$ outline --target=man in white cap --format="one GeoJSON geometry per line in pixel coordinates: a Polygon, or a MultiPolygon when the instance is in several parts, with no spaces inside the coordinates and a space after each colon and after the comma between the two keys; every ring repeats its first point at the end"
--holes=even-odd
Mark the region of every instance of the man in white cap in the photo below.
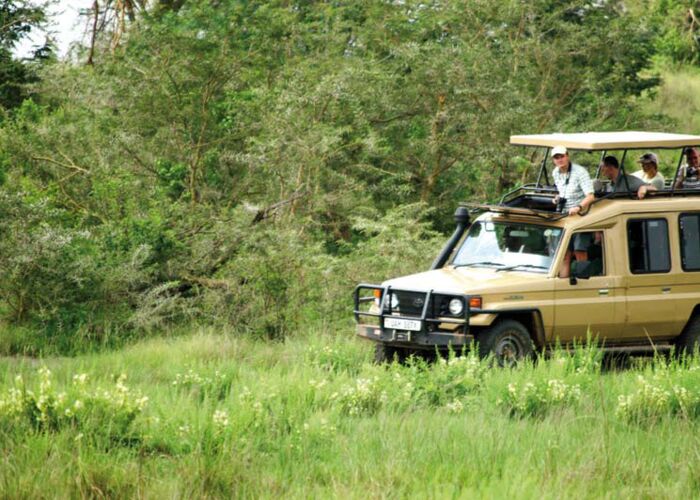
{"type": "MultiPolygon", "coordinates": [[[[558,196],[554,199],[554,203],[562,205],[562,212],[572,216],[586,210],[595,199],[593,185],[589,174],[585,168],[570,161],[569,155],[566,147],[560,145],[552,148],[551,154],[555,167],[553,171],[553,179],[558,191],[558,196]]],[[[592,243],[591,233],[576,233],[572,240],[572,249],[567,251],[562,268],[559,275],[564,278],[569,276],[570,265],[572,253],[579,262],[588,260],[588,248],[592,243]]]]}
{"type": "Polygon", "coordinates": [[[652,185],[658,190],[664,189],[664,178],[658,171],[658,158],[656,154],[649,152],[642,155],[638,160],[642,167],[642,169],[632,173],[632,175],[642,180],[646,184],[652,185]]]}
{"type": "Polygon", "coordinates": [[[594,193],[592,181],[586,169],[578,164],[573,164],[570,160],[566,147],[562,146],[555,146],[551,152],[552,157],[555,167],[553,171],[553,179],[558,191],[558,195],[555,200],[555,203],[559,203],[563,200],[563,204],[562,211],[571,215],[575,215],[586,209],[594,200],[594,193]]]}

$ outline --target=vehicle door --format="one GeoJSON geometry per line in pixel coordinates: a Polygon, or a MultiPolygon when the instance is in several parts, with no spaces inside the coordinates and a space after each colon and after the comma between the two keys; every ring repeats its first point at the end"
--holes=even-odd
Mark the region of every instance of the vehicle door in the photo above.
{"type": "Polygon", "coordinates": [[[651,338],[661,338],[670,336],[675,327],[676,320],[674,295],[674,287],[672,282],[673,268],[679,266],[671,252],[669,232],[670,222],[666,216],[655,214],[641,214],[625,216],[627,265],[626,274],[626,325],[624,335],[625,340],[634,341],[647,341],[651,338]]]}
{"type": "MultiPolygon", "coordinates": [[[[693,313],[697,304],[700,303],[700,212],[687,211],[679,214],[677,223],[671,220],[672,224],[670,230],[672,242],[676,241],[674,234],[674,228],[678,230],[678,242],[679,258],[682,271],[673,272],[674,278],[670,285],[672,289],[670,295],[675,303],[676,322],[671,333],[675,336],[681,332],[693,313]]],[[[672,243],[671,247],[673,252],[676,245],[672,243]]]]}
{"type": "MultiPolygon", "coordinates": [[[[555,284],[553,340],[559,339],[561,343],[569,343],[575,340],[585,340],[590,331],[592,338],[604,339],[621,335],[624,322],[624,308],[625,300],[621,277],[615,268],[613,256],[616,250],[613,235],[614,227],[608,227],[603,229],[579,231],[570,235],[566,248],[571,248],[571,242],[575,234],[581,233],[590,237],[592,242],[588,251],[590,275],[588,279],[555,277],[555,284]]],[[[564,255],[559,259],[560,273],[564,255]]]]}

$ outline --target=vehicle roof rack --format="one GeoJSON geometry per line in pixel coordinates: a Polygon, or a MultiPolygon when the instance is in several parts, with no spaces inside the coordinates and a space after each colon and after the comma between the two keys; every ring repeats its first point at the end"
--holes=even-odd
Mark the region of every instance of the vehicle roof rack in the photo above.
{"type": "MultiPolygon", "coordinates": [[[[624,150],[620,162],[621,174],[625,172],[624,165],[628,150],[653,149],[682,149],[675,174],[669,186],[662,190],[649,192],[648,197],[696,196],[700,195],[700,188],[675,188],[675,181],[682,166],[684,148],[700,145],[700,135],[675,134],[660,132],[623,131],[614,132],[559,133],[528,135],[513,135],[510,139],[511,144],[526,146],[545,147],[546,151],[536,182],[522,185],[504,194],[498,202],[493,204],[483,203],[462,203],[461,205],[473,211],[489,211],[498,213],[534,217],[549,220],[558,220],[568,215],[558,212],[553,200],[557,193],[556,187],[549,185],[547,161],[551,148],[562,145],[571,150],[586,151],[601,151],[601,160],[609,150],[624,150]]],[[[631,192],[610,193],[597,193],[594,204],[607,199],[629,199],[636,196],[631,192]]],[[[596,173],[596,179],[601,174],[599,169],[596,173]]]]}
{"type": "Polygon", "coordinates": [[[630,150],[641,149],[675,149],[681,147],[700,145],[700,135],[677,134],[657,132],[622,131],[620,132],[558,133],[530,135],[514,135],[510,137],[510,143],[514,145],[531,146],[542,146],[550,148],[560,145],[572,150],[593,151],[602,151],[622,149],[630,150]]]}
{"type": "MultiPolygon", "coordinates": [[[[683,153],[687,147],[697,147],[700,143],[700,135],[676,134],[661,132],[620,131],[614,132],[555,133],[549,134],[521,135],[512,135],[510,141],[512,145],[533,146],[545,147],[546,151],[541,164],[535,185],[526,185],[508,193],[501,199],[501,204],[515,205],[522,204],[531,205],[536,202],[536,190],[545,189],[550,185],[547,167],[547,162],[551,149],[556,146],[564,146],[568,149],[583,151],[601,151],[601,162],[609,150],[623,150],[620,162],[620,173],[625,174],[625,161],[628,151],[644,149],[681,149],[673,180],[677,179],[682,166],[683,153]],[[516,200],[522,196],[523,200],[516,200]],[[520,190],[526,188],[524,192],[520,190]]],[[[667,194],[671,196],[697,194],[695,189],[677,189],[673,181],[667,194]]],[[[600,167],[597,168],[596,179],[600,174],[600,167]]],[[[620,197],[629,197],[627,192],[620,197]]]]}

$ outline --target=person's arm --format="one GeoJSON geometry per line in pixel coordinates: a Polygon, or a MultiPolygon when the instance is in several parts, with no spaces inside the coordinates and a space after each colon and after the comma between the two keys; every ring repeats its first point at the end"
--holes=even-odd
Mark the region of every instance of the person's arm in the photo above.
{"type": "Polygon", "coordinates": [[[657,191],[657,189],[654,185],[650,184],[645,184],[638,188],[637,195],[639,199],[643,199],[649,191],[657,191]]]}
{"type": "Polygon", "coordinates": [[[678,189],[682,188],[685,177],[685,173],[686,167],[682,166],[675,180],[675,188],[678,189]]]}
{"type": "Polygon", "coordinates": [[[581,189],[585,195],[584,199],[576,206],[569,209],[569,215],[579,214],[585,211],[594,200],[595,198],[593,184],[591,179],[587,171],[583,167],[579,167],[579,175],[577,178],[581,189]]]}
{"type": "Polygon", "coordinates": [[[578,206],[569,209],[569,215],[573,215],[581,213],[581,212],[585,212],[590,205],[595,199],[594,193],[588,193],[578,206]]]}

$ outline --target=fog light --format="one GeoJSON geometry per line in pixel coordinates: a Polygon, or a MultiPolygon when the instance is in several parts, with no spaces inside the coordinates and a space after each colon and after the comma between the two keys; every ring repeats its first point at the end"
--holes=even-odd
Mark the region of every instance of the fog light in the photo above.
{"type": "Polygon", "coordinates": [[[461,299],[455,298],[450,300],[448,308],[450,313],[455,316],[458,316],[462,314],[464,310],[464,305],[461,299]]]}

